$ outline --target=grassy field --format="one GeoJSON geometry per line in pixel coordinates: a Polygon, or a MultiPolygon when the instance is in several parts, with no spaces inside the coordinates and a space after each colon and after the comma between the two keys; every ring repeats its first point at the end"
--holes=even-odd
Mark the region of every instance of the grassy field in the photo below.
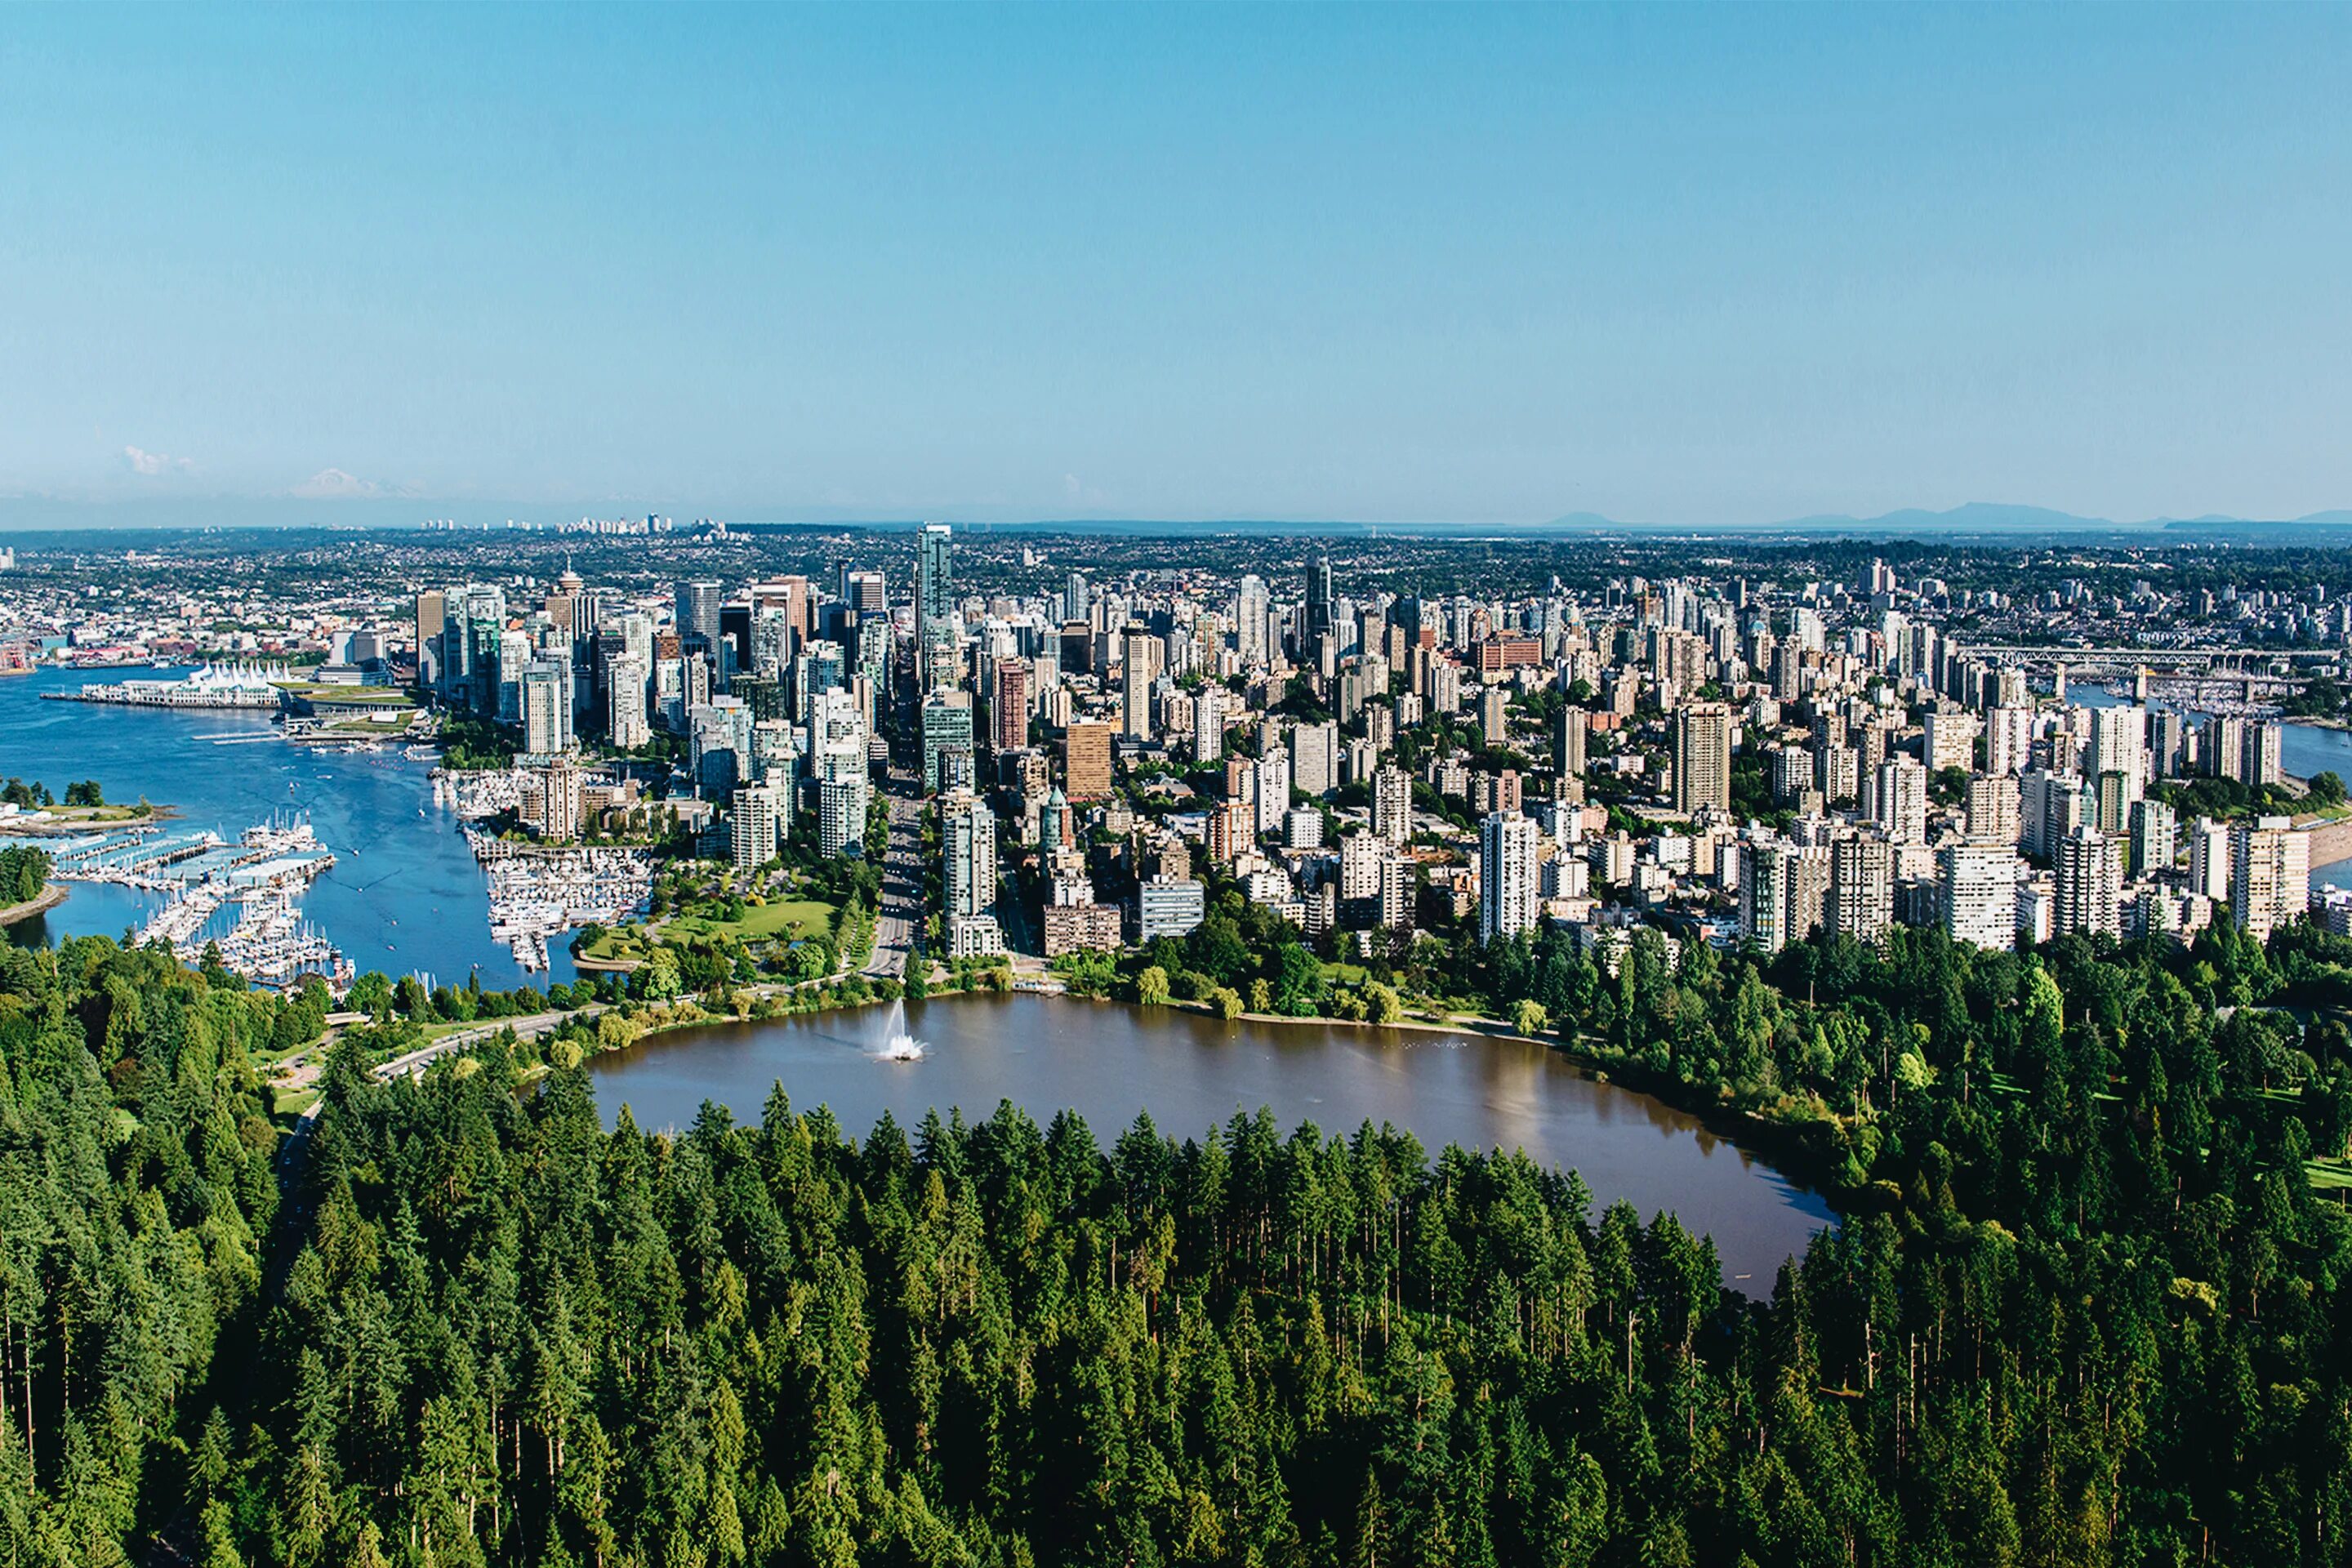
{"type": "Polygon", "coordinates": [[[835,906],[817,900],[778,900],[760,907],[746,907],[741,921],[712,920],[700,915],[683,915],[667,921],[664,931],[688,935],[728,934],[743,941],[774,938],[809,939],[830,931],[835,910],[835,906]]]}
{"type": "MultiPolygon", "coordinates": [[[[101,825],[145,819],[156,808],[132,804],[110,804],[98,806],[68,806],[58,805],[26,809],[47,813],[46,826],[70,825],[101,825]]],[[[37,839],[26,835],[25,841],[37,847],[37,839]]]]}
{"type": "Polygon", "coordinates": [[[2315,1190],[2326,1192],[2352,1188],[2352,1163],[2340,1159],[2321,1158],[2306,1161],[2305,1167],[2311,1184],[2315,1190]]]}
{"type": "Polygon", "coordinates": [[[279,688],[315,704],[337,707],[378,707],[408,709],[415,706],[415,698],[408,692],[391,688],[350,686],[326,683],[284,682],[279,688]]]}
{"type": "Polygon", "coordinates": [[[593,942],[585,944],[579,951],[577,957],[599,963],[629,963],[643,960],[648,950],[639,932],[628,929],[608,929],[593,942]]]}

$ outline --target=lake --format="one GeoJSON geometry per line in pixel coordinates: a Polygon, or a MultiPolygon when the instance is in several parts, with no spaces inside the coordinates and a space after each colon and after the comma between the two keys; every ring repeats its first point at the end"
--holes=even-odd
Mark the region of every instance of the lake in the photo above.
{"type": "Polygon", "coordinates": [[[898,1012],[884,1006],[666,1033],[626,1053],[591,1058],[607,1122],[625,1105],[645,1128],[685,1128],[707,1100],[756,1122],[772,1085],[781,1082],[798,1110],[826,1105],[848,1133],[862,1139],[886,1110],[911,1134],[927,1110],[959,1108],[974,1122],[1008,1100],[1044,1123],[1063,1108],[1077,1110],[1105,1149],[1145,1110],[1164,1135],[1197,1138],[1239,1111],[1269,1107],[1286,1132],[1310,1120],[1326,1134],[1350,1134],[1365,1121],[1411,1131],[1433,1156],[1449,1142],[1473,1150],[1521,1150],[1546,1165],[1578,1170],[1601,1205],[1623,1197],[1647,1216],[1667,1210],[1715,1239],[1727,1281],[1759,1295],[1769,1291],[1779,1265],[1834,1217],[1826,1202],[1698,1121],[1646,1095],[1593,1079],[1562,1054],[1528,1041],[1318,1024],[1226,1023],[1186,1011],[1016,994],[945,998],[907,1005],[904,1026],[925,1046],[917,1061],[881,1059],[898,1012]]]}
{"type": "MultiPolygon", "coordinates": [[[[42,700],[40,694],[147,675],[142,670],[46,671],[0,680],[0,775],[40,782],[62,800],[68,783],[95,778],[109,802],[151,801],[177,808],[181,826],[212,829],[229,840],[275,812],[305,811],[337,863],[301,897],[302,913],[341,948],[358,969],[396,976],[422,971],[442,984],[462,984],[472,971],[494,990],[574,978],[566,942],[550,942],[551,971],[527,975],[489,935],[487,882],[462,837],[455,814],[434,803],[428,763],[394,751],[341,754],[267,738],[276,730],[268,713],[236,710],[173,710],[42,700]]],[[[143,921],[162,897],[116,886],[76,882],[66,903],[10,932],[20,942],[90,933],[120,937],[143,921]]]]}

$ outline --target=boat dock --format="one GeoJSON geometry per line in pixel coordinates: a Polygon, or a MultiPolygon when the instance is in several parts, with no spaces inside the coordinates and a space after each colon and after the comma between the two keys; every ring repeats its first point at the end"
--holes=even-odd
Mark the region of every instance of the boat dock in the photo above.
{"type": "Polygon", "coordinates": [[[530,972],[547,969],[549,939],[589,923],[617,924],[642,912],[648,905],[654,872],[653,857],[642,849],[604,847],[521,847],[467,828],[467,842],[488,875],[492,937],[512,950],[519,966],[530,972]]]}
{"type": "Polygon", "coordinates": [[[234,845],[210,831],[165,835],[152,826],[76,837],[55,846],[55,876],[58,880],[106,883],[173,895],[134,935],[135,945],[163,942],[187,963],[203,963],[207,946],[217,945],[223,963],[232,971],[265,984],[289,984],[307,974],[320,974],[339,985],[349,984],[350,964],[327,939],[300,921],[294,907],[298,895],[336,861],[320,844],[306,815],[249,826],[234,845]],[[230,905],[240,906],[239,918],[230,931],[207,938],[217,916],[230,905]]]}

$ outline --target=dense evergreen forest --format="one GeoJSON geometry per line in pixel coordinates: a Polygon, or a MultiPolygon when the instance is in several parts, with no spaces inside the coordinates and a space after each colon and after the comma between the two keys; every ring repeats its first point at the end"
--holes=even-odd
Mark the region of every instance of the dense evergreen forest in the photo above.
{"type": "Polygon", "coordinates": [[[603,1125],[585,1074],[559,1069],[516,1093],[520,1056],[495,1049],[387,1088],[339,1048],[314,1131],[281,1163],[251,1065],[297,1009],[95,938],[0,961],[0,1558],[12,1564],[593,1564],[596,1568],[873,1563],[1660,1564],[2340,1563],[2352,1557],[2352,1383],[2345,1307],[2352,1226],[2305,1162],[2344,1142],[2352,1060],[2328,1005],[2347,973],[2330,940],[2299,929],[2263,953],[2225,930],[2183,952],[2060,944],[2034,957],[1981,953],[1900,931],[1884,954],[1827,941],[1753,963],[1636,948],[1616,976],[1554,973],[1550,950],[1497,954],[1517,984],[1587,1009],[1627,1058],[1725,1098],[1821,1100],[1849,1214],[1756,1303],[1723,1292],[1712,1247],[1672,1219],[1596,1206],[1575,1177],[1366,1128],[1339,1138],[1245,1117],[1221,1130],[1129,1128],[1106,1148],[1075,1118],[887,1122],[858,1136],[775,1092],[757,1127],[712,1110],[676,1138],[603,1125]]]}
{"type": "Polygon", "coordinates": [[[32,901],[41,897],[52,865],[48,855],[38,847],[11,846],[0,848],[0,905],[32,901]]]}

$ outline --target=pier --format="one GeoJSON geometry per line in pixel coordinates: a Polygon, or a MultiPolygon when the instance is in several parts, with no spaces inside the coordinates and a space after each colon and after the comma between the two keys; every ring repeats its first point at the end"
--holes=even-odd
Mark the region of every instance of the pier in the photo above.
{"type": "Polygon", "coordinates": [[[43,700],[124,706],[191,710],[277,710],[283,701],[279,685],[291,678],[282,665],[262,669],[207,665],[180,680],[134,679],[110,685],[87,685],[75,690],[41,693],[43,700]]]}
{"type": "Polygon", "coordinates": [[[248,827],[233,845],[209,831],[165,836],[152,826],[79,837],[53,846],[54,875],[60,882],[106,883],[173,895],[134,935],[134,945],[164,942],[186,963],[201,963],[208,946],[217,946],[222,963],[233,972],[267,984],[291,984],[306,974],[320,974],[339,987],[350,984],[352,966],[329,940],[299,921],[295,900],[310,882],[335,864],[335,857],[320,846],[306,815],[248,827]],[[230,930],[208,937],[221,913],[234,904],[240,913],[230,930]]]}
{"type": "Polygon", "coordinates": [[[513,951],[518,965],[530,972],[549,967],[548,942],[551,938],[589,923],[617,924],[644,911],[649,902],[655,860],[647,851],[628,848],[522,847],[496,839],[469,827],[466,838],[488,875],[492,937],[513,951]]]}

